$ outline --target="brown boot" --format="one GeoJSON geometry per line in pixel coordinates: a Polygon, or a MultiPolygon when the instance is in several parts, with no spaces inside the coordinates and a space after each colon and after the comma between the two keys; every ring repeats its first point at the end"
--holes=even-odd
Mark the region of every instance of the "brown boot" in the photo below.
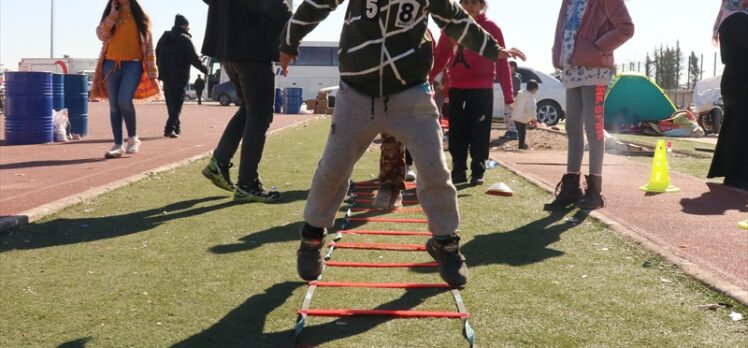
{"type": "Polygon", "coordinates": [[[594,210],[605,206],[605,199],[601,191],[602,177],[597,175],[589,175],[585,176],[587,187],[583,198],[579,201],[577,205],[580,209],[585,210],[594,210]]]}
{"type": "Polygon", "coordinates": [[[322,272],[323,262],[321,252],[324,242],[325,229],[317,228],[305,223],[301,230],[301,241],[299,249],[297,251],[297,271],[300,277],[305,280],[310,281],[316,280],[322,272]]]}
{"type": "Polygon", "coordinates": [[[465,257],[461,253],[459,247],[459,236],[453,234],[445,239],[433,237],[428,240],[426,244],[427,251],[437,262],[440,275],[444,281],[453,287],[462,287],[467,283],[468,271],[465,261],[465,257]]]}
{"type": "Polygon", "coordinates": [[[556,198],[550,203],[544,204],[544,211],[559,211],[568,209],[572,207],[582,199],[583,193],[580,186],[580,174],[572,174],[568,173],[563,175],[562,179],[557,185],[555,190],[556,198]]]}

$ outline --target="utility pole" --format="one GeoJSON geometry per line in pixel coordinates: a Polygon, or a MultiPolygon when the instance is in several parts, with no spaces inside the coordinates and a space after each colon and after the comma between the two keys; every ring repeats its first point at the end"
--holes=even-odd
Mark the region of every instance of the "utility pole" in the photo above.
{"type": "Polygon", "coordinates": [[[54,58],[54,0],[50,0],[51,2],[50,28],[50,58],[54,58]]]}
{"type": "Polygon", "coordinates": [[[714,55],[714,63],[713,72],[713,76],[716,76],[717,66],[717,52],[715,52],[714,55]]]}
{"type": "Polygon", "coordinates": [[[703,52],[700,57],[700,69],[699,80],[702,80],[703,78],[703,74],[704,70],[703,66],[704,62],[704,57],[703,52]]]}

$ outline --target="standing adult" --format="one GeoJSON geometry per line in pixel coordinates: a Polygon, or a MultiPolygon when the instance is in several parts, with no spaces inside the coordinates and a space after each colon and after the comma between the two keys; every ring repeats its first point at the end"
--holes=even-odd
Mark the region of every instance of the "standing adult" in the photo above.
{"type": "Polygon", "coordinates": [[[96,31],[98,37],[103,43],[95,72],[91,93],[92,98],[109,99],[111,126],[115,145],[105,153],[105,158],[118,158],[126,154],[138,153],[141,142],[137,135],[136,116],[133,99],[146,99],[160,94],[157,80],[157,69],[152,39],[150,18],[143,10],[137,0],[109,0],[96,31]],[[122,125],[124,119],[128,135],[126,150],[124,149],[122,125]]]}
{"type": "Polygon", "coordinates": [[[264,190],[258,171],[266,139],[266,132],[273,118],[275,88],[274,83],[275,76],[273,62],[279,60],[280,33],[292,13],[287,3],[283,0],[255,0],[251,1],[235,0],[202,0],[209,5],[206,32],[202,50],[203,54],[220,60],[235,89],[241,103],[239,109],[229,122],[207,167],[203,170],[203,174],[220,188],[234,192],[234,200],[241,202],[272,202],[280,199],[280,192],[264,190]],[[229,173],[232,158],[238,147],[242,143],[240,168],[237,186],[233,185],[229,173]]]}
{"type": "Polygon", "coordinates": [[[591,210],[603,207],[605,203],[602,193],[602,174],[604,151],[604,133],[603,122],[604,98],[607,87],[615,72],[614,51],[634,35],[634,26],[623,0],[564,0],[559,13],[553,49],[553,63],[556,68],[562,69],[561,80],[567,89],[566,96],[567,113],[566,126],[568,140],[567,163],[566,171],[557,187],[557,196],[554,201],[545,205],[544,209],[552,211],[563,210],[575,205],[582,209],[591,210]],[[584,153],[584,135],[585,131],[589,145],[589,174],[586,178],[587,185],[586,192],[582,192],[580,184],[581,166],[584,153]]]}
{"type": "Polygon", "coordinates": [[[724,105],[724,119],[709,172],[707,178],[724,177],[724,185],[741,189],[748,190],[748,162],[745,158],[745,149],[748,149],[748,91],[748,0],[723,0],[714,28],[714,39],[720,43],[721,58],[725,66],[721,82],[721,89],[724,105]]]}
{"type": "Polygon", "coordinates": [[[163,81],[163,85],[167,108],[168,116],[164,130],[164,136],[170,138],[178,138],[181,133],[181,123],[179,118],[181,113],[185,97],[185,89],[189,81],[190,71],[190,65],[205,73],[208,71],[206,66],[202,63],[194,48],[191,39],[189,22],[184,16],[176,14],[174,24],[170,31],[165,31],[157,43],[156,50],[157,63],[159,71],[159,79],[163,81]]]}
{"type": "Polygon", "coordinates": [[[194,82],[194,86],[196,93],[198,106],[202,104],[202,94],[204,90],[205,86],[205,80],[203,80],[201,75],[198,75],[195,81],[194,82]]]}
{"type": "MultiPolygon", "coordinates": [[[[486,167],[485,163],[488,158],[493,109],[493,84],[497,74],[501,85],[505,103],[512,104],[514,96],[509,65],[506,58],[495,61],[483,57],[477,53],[465,49],[447,36],[442,34],[435,50],[434,66],[430,75],[431,82],[449,64],[449,93],[450,106],[449,119],[449,148],[453,163],[451,177],[454,184],[467,182],[467,157],[469,152],[471,159],[471,174],[470,185],[482,185],[486,167]]],[[[498,25],[485,16],[487,5],[485,0],[461,0],[460,5],[475,21],[494,38],[501,47],[505,46],[504,37],[498,25]]]]}

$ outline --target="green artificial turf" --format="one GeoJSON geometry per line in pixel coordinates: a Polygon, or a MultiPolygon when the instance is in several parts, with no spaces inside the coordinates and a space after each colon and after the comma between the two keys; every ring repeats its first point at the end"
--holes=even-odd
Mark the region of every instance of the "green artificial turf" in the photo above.
{"type": "MultiPolygon", "coordinates": [[[[229,193],[218,190],[200,175],[204,160],[109,193],[32,224],[0,234],[0,347],[286,347],[307,287],[296,277],[295,254],[304,201],[330,125],[327,118],[269,137],[260,171],[266,186],[278,186],[284,197],[278,204],[233,204],[229,193]]],[[[540,209],[551,197],[546,192],[502,169],[487,171],[486,183],[502,181],[511,186],[516,195],[510,198],[484,195],[485,187],[459,186],[462,246],[470,267],[470,282],[462,292],[479,347],[744,347],[748,339],[748,323],[729,319],[731,310],[747,314],[746,309],[706,288],[677,269],[576,211],[551,216],[540,209]],[[733,307],[702,311],[698,305],[725,302],[733,307]]],[[[459,320],[433,319],[392,320],[387,318],[309,318],[298,347],[466,347],[459,320]]],[[[444,291],[324,288],[316,291],[311,308],[327,308],[456,310],[450,294],[444,291]]],[[[324,280],[380,282],[440,282],[438,275],[430,271],[328,268],[323,275],[324,280]]],[[[338,250],[333,258],[340,261],[430,261],[426,253],[338,250]]],[[[368,151],[356,167],[354,180],[368,180],[378,171],[378,151],[368,151]]],[[[344,241],[375,241],[395,243],[423,243],[424,237],[345,236],[344,241]]],[[[360,228],[426,230],[424,225],[370,224],[360,228]]],[[[417,213],[403,213],[397,217],[423,217],[417,213]]]]}
{"type": "MultiPolygon", "coordinates": [[[[713,144],[684,140],[673,138],[648,136],[644,135],[622,134],[612,134],[615,138],[621,141],[647,145],[654,147],[658,140],[672,141],[674,152],[669,155],[669,163],[672,170],[699,178],[705,179],[710,167],[715,147],[713,144]]],[[[630,158],[643,163],[651,163],[652,157],[630,156],[630,158]]],[[[707,181],[721,182],[721,179],[711,179],[707,181]]]]}

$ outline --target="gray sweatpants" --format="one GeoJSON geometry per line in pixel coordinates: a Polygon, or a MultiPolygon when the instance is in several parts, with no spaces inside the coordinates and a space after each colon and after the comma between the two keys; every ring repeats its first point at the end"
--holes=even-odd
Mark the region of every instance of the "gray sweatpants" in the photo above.
{"type": "Polygon", "coordinates": [[[442,132],[438,120],[438,112],[428,84],[414,87],[386,98],[375,98],[359,93],[341,81],[337,95],[330,131],[325,148],[314,177],[304,212],[305,221],[315,227],[332,227],[337,212],[346,195],[354,165],[367,149],[378,133],[386,132],[400,140],[410,151],[419,171],[417,194],[429,222],[429,230],[435,235],[443,236],[455,232],[459,224],[459,215],[456,190],[451,181],[442,147],[442,132]]]}
{"type": "Polygon", "coordinates": [[[589,144],[589,174],[596,175],[602,175],[604,152],[604,121],[603,117],[605,85],[585,86],[567,89],[566,96],[566,104],[567,108],[566,117],[566,130],[568,138],[567,167],[567,173],[581,173],[581,167],[584,154],[585,133],[589,144]]]}

